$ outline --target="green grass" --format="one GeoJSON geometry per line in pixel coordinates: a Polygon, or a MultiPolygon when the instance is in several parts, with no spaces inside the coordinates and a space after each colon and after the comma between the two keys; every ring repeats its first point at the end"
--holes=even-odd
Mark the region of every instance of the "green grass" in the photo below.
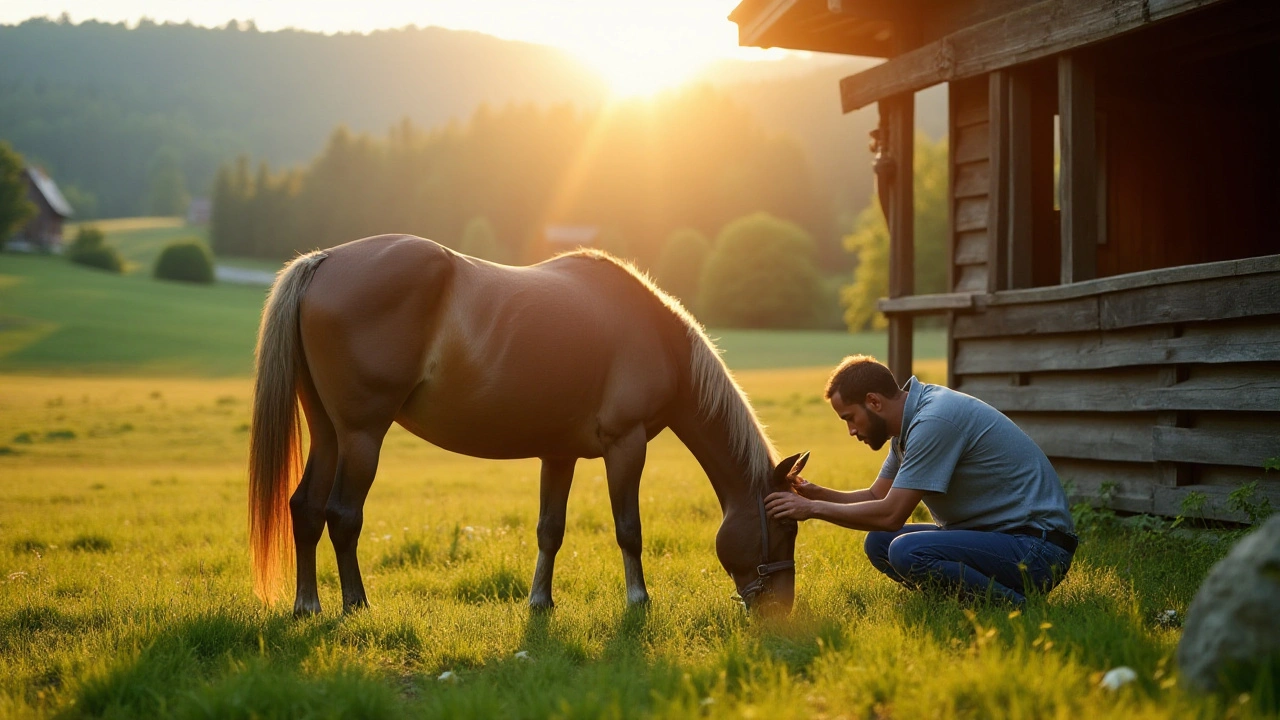
{"type": "MultiPolygon", "coordinates": [[[[861,555],[862,534],[807,522],[798,543],[798,603],[792,618],[782,622],[752,621],[729,599],[733,586],[715,559],[713,538],[721,516],[712,490],[689,453],[665,432],[652,443],[641,491],[647,577],[653,601],[647,611],[627,610],[601,462],[581,462],[570,499],[568,529],[555,576],[556,611],[532,615],[523,604],[536,553],[538,463],[481,461],[441,452],[397,429],[389,435],[369,502],[360,552],[372,608],[343,617],[331,546],[320,545],[321,617],[294,622],[287,603],[264,609],[251,595],[245,527],[245,445],[250,387],[248,379],[59,378],[0,377],[0,444],[11,449],[0,461],[0,715],[83,717],[637,717],[1182,717],[1259,716],[1257,699],[1199,697],[1181,689],[1171,660],[1180,632],[1156,620],[1165,609],[1185,613],[1195,587],[1226,548],[1132,529],[1088,536],[1064,585],[1011,618],[1005,608],[907,592],[875,572],[861,555]],[[1121,664],[1135,668],[1140,680],[1116,694],[1097,687],[1100,673],[1121,664]],[[437,681],[447,670],[457,682],[437,681]]],[[[867,484],[881,459],[849,439],[817,395],[826,371],[818,368],[741,373],[782,451],[812,450],[809,479],[840,488],[867,484]]]]}
{"type": "Polygon", "coordinates": [[[202,286],[153,280],[146,274],[118,276],[73,264],[60,257],[0,255],[0,372],[80,373],[85,374],[246,375],[251,372],[258,318],[266,292],[261,288],[222,285],[202,286]]]}
{"type": "MultiPolygon", "coordinates": [[[[119,276],[72,264],[59,257],[0,254],[0,372],[99,374],[150,374],[212,376],[247,375],[252,371],[252,355],[265,289],[222,284],[202,286],[152,280],[148,271],[119,276]]],[[[884,333],[741,331],[714,331],[731,366],[738,369],[778,367],[832,366],[846,355],[860,352],[886,357],[884,333]]],[[[916,358],[933,361],[944,356],[942,330],[917,332],[916,358]]],[[[157,246],[119,242],[120,234],[108,233],[108,241],[124,248],[133,264],[157,246]]],[[[139,233],[170,232],[164,227],[130,230],[122,236],[139,233]]],[[[274,269],[258,260],[236,265],[258,269],[274,269]]]]}
{"type": "MultiPolygon", "coordinates": [[[[824,331],[797,331],[735,330],[718,329],[710,331],[731,367],[742,370],[794,367],[833,367],[846,356],[852,354],[868,354],[887,362],[887,334],[883,332],[862,332],[854,334],[824,331]]],[[[913,355],[917,360],[939,360],[946,356],[946,337],[944,329],[924,329],[914,332],[913,355]]]]}
{"type": "MultiPolygon", "coordinates": [[[[303,622],[289,618],[287,604],[265,609],[251,596],[244,514],[250,358],[263,289],[159,283],[140,273],[118,278],[52,258],[0,256],[0,463],[0,716],[73,717],[708,717],[1256,717],[1274,698],[1274,688],[1237,697],[1197,697],[1180,687],[1172,660],[1180,630],[1158,620],[1171,608],[1182,616],[1207,570],[1228,548],[1147,530],[1115,529],[1088,534],[1065,585],[1012,618],[1003,608],[905,592],[870,568],[861,552],[862,534],[808,522],[797,549],[799,599],[793,617],[783,622],[752,621],[729,598],[733,588],[714,556],[714,536],[721,515],[709,484],[687,451],[666,432],[651,444],[641,495],[647,577],[654,603],[645,611],[627,610],[602,463],[580,462],[570,500],[568,529],[557,567],[555,612],[533,615],[523,606],[536,552],[537,462],[490,462],[450,455],[393,428],[368,505],[360,552],[372,608],[343,618],[332,549],[324,540],[319,553],[323,615],[303,622]],[[1137,670],[1139,681],[1115,694],[1098,687],[1099,674],[1121,663],[1137,670]]],[[[808,478],[837,488],[865,486],[882,459],[849,439],[819,395],[829,365],[851,351],[883,355],[883,337],[829,333],[716,333],[782,451],[812,450],[808,478]]],[[[939,333],[917,336],[918,374],[936,383],[945,377],[939,333]]],[[[141,266],[150,236],[134,234],[127,254],[141,266]]],[[[165,227],[124,227],[110,233],[158,232],[165,227]]]]}

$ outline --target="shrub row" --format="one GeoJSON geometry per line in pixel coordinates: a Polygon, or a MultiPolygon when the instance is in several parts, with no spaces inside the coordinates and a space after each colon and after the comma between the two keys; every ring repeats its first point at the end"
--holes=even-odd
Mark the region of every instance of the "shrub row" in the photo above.
{"type": "MultiPolygon", "coordinates": [[[[207,247],[197,240],[180,240],[170,244],[163,249],[154,267],[153,276],[158,279],[207,284],[215,280],[214,261],[207,247]]],[[[119,274],[124,272],[126,263],[117,249],[105,243],[105,237],[102,231],[92,226],[81,226],[73,243],[68,247],[66,254],[69,260],[75,263],[119,274]]]]}

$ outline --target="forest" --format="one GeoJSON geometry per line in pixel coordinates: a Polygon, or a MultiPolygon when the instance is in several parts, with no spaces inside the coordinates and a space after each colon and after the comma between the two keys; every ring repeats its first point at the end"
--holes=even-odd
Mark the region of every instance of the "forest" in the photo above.
{"type": "MultiPolygon", "coordinates": [[[[326,35],[295,30],[263,32],[244,22],[213,28],[142,21],[136,27],[92,21],[73,23],[64,17],[0,26],[0,137],[57,180],[81,219],[179,212],[186,197],[210,195],[218,167],[244,153],[280,169],[311,162],[338,126],[380,136],[406,119],[427,132],[466,123],[483,103],[495,110],[528,104],[545,110],[566,104],[585,114],[601,109],[608,93],[604,80],[572,56],[554,48],[447,29],[409,27],[366,34],[326,35]]],[[[767,62],[725,61],[699,72],[691,84],[709,85],[740,105],[766,134],[790,136],[812,164],[813,191],[833,219],[847,229],[872,192],[868,156],[859,151],[876,120],[874,110],[841,115],[837,80],[866,66],[867,60],[812,55],[767,62]]],[[[945,93],[922,92],[917,113],[920,129],[936,140],[945,132],[945,93]]]]}

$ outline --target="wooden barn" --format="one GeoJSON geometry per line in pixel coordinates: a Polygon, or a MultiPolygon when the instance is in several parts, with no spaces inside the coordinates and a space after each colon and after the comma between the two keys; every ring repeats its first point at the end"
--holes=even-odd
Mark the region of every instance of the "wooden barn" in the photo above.
{"type": "Polygon", "coordinates": [[[1244,519],[1240,500],[1256,480],[1253,504],[1265,499],[1280,510],[1280,472],[1263,470],[1280,450],[1280,3],[1268,0],[743,0],[732,13],[743,44],[887,58],[885,62],[839,82],[845,113],[876,103],[880,119],[870,158],[861,147],[845,148],[850,163],[873,162],[890,233],[890,296],[880,303],[890,322],[889,363],[900,380],[911,373],[913,319],[930,313],[947,317],[949,384],[1006,412],[1045,449],[1075,499],[1100,499],[1117,509],[1173,516],[1188,512],[1221,519],[1244,519]],[[949,293],[913,294],[913,148],[914,92],[948,83],[950,156],[949,293]]]}
{"type": "Polygon", "coordinates": [[[73,210],[51,178],[37,167],[27,167],[23,174],[27,184],[27,198],[36,208],[36,212],[25,225],[15,235],[15,240],[31,250],[43,252],[56,252],[61,249],[63,222],[72,216],[73,210]]]}

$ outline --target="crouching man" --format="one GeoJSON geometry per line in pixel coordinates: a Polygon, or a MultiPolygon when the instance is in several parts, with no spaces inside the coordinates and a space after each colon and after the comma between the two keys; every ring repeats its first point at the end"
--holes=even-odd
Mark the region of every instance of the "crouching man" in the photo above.
{"type": "Polygon", "coordinates": [[[792,492],[772,493],[766,500],[767,511],[774,519],[818,519],[868,533],[864,547],[872,565],[893,579],[908,586],[940,585],[970,595],[993,594],[1021,607],[1029,592],[1047,593],[1061,581],[1070,567],[1077,542],[1067,500],[1055,470],[1035,442],[998,410],[968,395],[912,378],[901,389],[888,368],[867,356],[847,357],[832,373],[824,393],[835,413],[847,424],[850,435],[877,451],[892,437],[890,450],[875,482],[867,489],[842,493],[797,478],[792,492]],[[922,500],[938,525],[904,523],[922,500]]]}

